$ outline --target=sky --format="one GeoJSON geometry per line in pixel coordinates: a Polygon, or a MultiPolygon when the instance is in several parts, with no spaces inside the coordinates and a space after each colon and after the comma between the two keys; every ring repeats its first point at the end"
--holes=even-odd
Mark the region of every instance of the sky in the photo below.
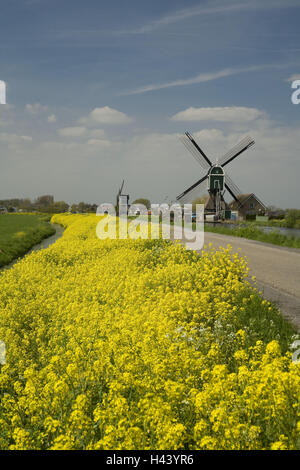
{"type": "MultiPolygon", "coordinates": [[[[6,104],[0,104],[0,200],[12,197],[28,197],[33,199],[42,194],[53,194],[55,199],[69,202],[114,203],[121,181],[125,179],[124,192],[129,194],[131,201],[140,197],[147,197],[154,203],[169,202],[204,175],[203,170],[178,139],[185,131],[191,132],[213,162],[248,134],[255,139],[255,145],[227,166],[228,172],[242,192],[255,194],[266,204],[284,208],[300,206],[300,105],[292,103],[292,81],[300,77],[300,0],[144,0],[15,0],[0,0],[1,14],[0,43],[0,79],[6,83],[6,104]]],[[[200,195],[206,188],[199,188],[200,195]]]]}

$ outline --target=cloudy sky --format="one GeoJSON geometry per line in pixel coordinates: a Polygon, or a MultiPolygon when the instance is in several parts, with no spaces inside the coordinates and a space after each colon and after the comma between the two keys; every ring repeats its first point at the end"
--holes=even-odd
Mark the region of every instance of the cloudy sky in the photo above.
{"type": "Polygon", "coordinates": [[[130,198],[147,197],[153,202],[170,201],[203,175],[203,171],[177,137],[187,130],[193,133],[212,161],[221,156],[248,133],[255,139],[256,145],[227,166],[230,175],[243,192],[255,192],[267,205],[272,204],[282,207],[300,207],[300,105],[291,104],[292,81],[300,75],[300,0],[109,0],[0,0],[1,11],[0,48],[0,79],[7,83],[7,105],[0,104],[0,199],[11,197],[34,197],[47,193],[53,194],[56,200],[96,202],[113,202],[122,178],[130,198]]]}

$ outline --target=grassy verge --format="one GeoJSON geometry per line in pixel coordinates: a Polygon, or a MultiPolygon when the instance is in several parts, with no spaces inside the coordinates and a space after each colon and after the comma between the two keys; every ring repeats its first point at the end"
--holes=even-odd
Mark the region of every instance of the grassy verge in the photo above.
{"type": "Polygon", "coordinates": [[[239,237],[250,239],[282,246],[296,248],[300,248],[300,239],[293,236],[286,236],[282,234],[275,230],[269,233],[265,233],[257,227],[253,226],[242,227],[238,226],[234,229],[225,227],[216,227],[205,225],[205,231],[239,237]]]}
{"type": "Polygon", "coordinates": [[[265,226],[270,227],[285,228],[287,227],[285,219],[278,219],[280,220],[274,219],[270,219],[272,220],[263,220],[265,221],[259,220],[238,220],[232,221],[234,220],[228,220],[228,221],[231,225],[232,223],[238,226],[240,225],[243,226],[265,226]]]}
{"type": "Polygon", "coordinates": [[[56,232],[50,224],[49,225],[50,216],[46,215],[26,214],[0,214],[0,267],[10,263],[14,259],[26,253],[31,247],[45,238],[56,232]]]}

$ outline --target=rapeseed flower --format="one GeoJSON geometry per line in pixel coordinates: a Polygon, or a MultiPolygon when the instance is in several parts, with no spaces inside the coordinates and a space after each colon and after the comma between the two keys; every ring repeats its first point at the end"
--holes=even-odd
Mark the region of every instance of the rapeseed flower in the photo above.
{"type": "Polygon", "coordinates": [[[0,340],[6,344],[6,364],[0,365],[0,448],[6,449],[298,449],[300,433],[300,366],[291,362],[291,353],[281,350],[278,338],[271,336],[272,328],[260,336],[251,326],[251,312],[256,311],[268,318],[274,308],[247,282],[247,262],[229,248],[216,250],[209,246],[201,255],[165,240],[99,240],[95,234],[99,217],[92,215],[55,215],[52,220],[65,226],[64,236],[47,249],[27,256],[10,270],[0,274],[0,340]]]}

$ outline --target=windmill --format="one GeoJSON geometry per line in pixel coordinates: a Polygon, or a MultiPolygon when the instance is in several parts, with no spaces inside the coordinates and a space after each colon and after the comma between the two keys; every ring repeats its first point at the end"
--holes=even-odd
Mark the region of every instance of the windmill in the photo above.
{"type": "Polygon", "coordinates": [[[205,205],[205,215],[212,214],[218,220],[224,218],[228,207],[224,199],[225,190],[227,190],[240,206],[238,196],[241,192],[238,187],[224,170],[224,167],[249,148],[254,144],[254,140],[248,136],[243,139],[214,164],[211,161],[196,142],[190,133],[186,132],[180,139],[196,160],[202,167],[207,172],[205,176],[200,179],[178,196],[177,200],[183,203],[192,201],[195,196],[199,194],[200,185],[207,180],[207,189],[209,193],[209,199],[205,205]]]}
{"type": "Polygon", "coordinates": [[[124,178],[117,194],[116,202],[116,206],[117,212],[119,212],[120,206],[124,206],[128,207],[129,199],[129,195],[127,194],[122,194],[123,189],[124,185],[124,178]]]}

